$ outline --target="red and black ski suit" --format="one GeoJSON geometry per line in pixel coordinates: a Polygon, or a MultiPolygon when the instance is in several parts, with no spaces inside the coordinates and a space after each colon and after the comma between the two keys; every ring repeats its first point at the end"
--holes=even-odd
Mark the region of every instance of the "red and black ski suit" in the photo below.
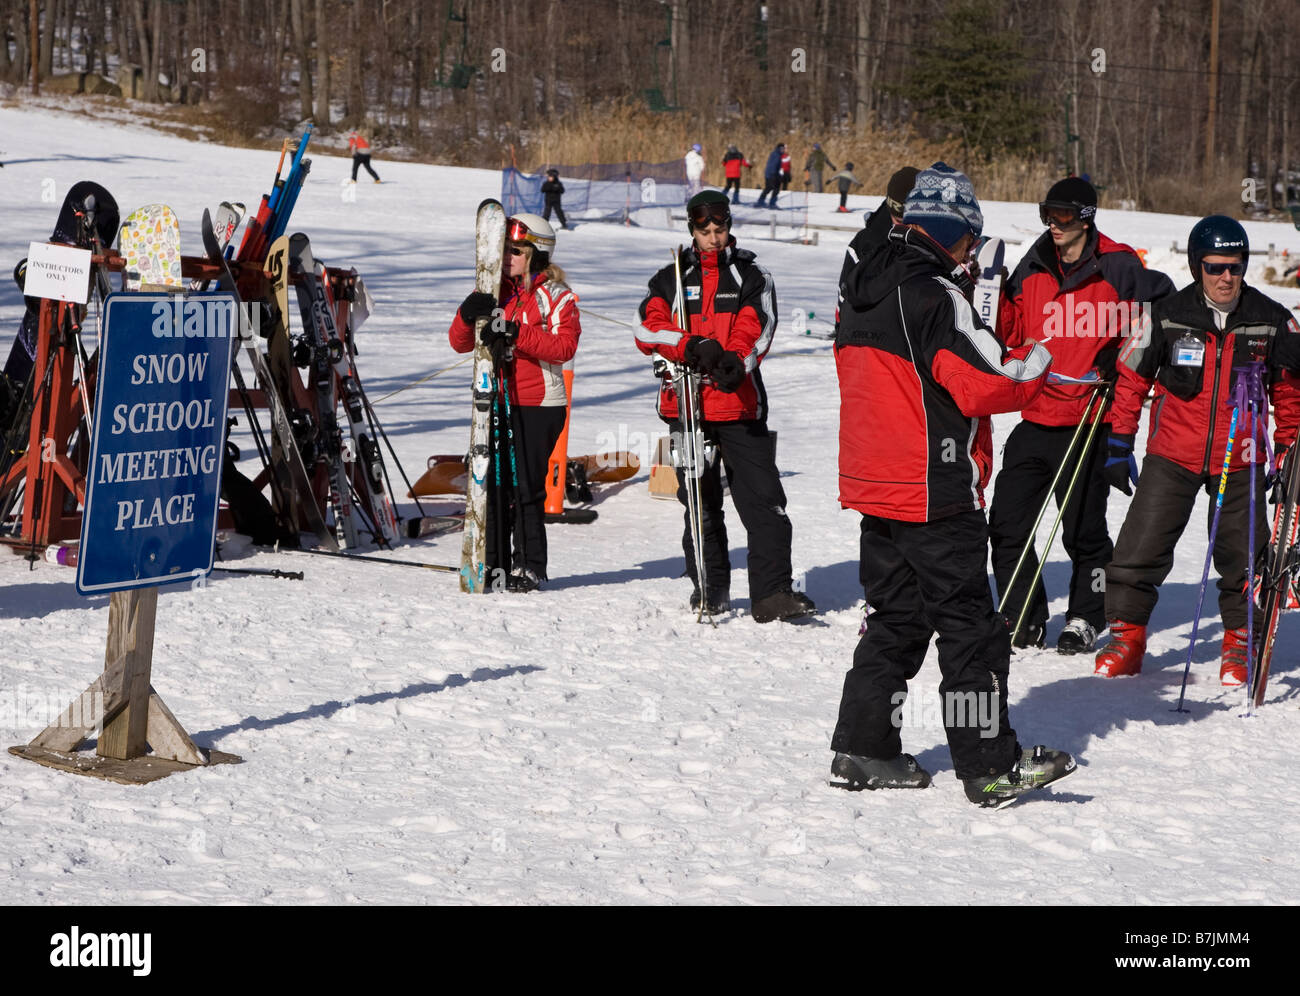
{"type": "Polygon", "coordinates": [[[1052,360],[1043,347],[1031,343],[1008,353],[970,305],[970,280],[936,244],[915,229],[895,227],[884,245],[848,273],[836,351],[841,397],[840,436],[840,502],[867,515],[870,535],[863,570],[871,612],[846,679],[832,749],[887,760],[902,751],[897,712],[907,695],[907,682],[918,674],[932,635],[938,633],[946,734],[958,778],[1004,773],[1014,763],[1019,749],[1006,711],[1010,642],[1005,624],[993,608],[987,575],[987,526],[981,509],[992,457],[990,414],[1021,409],[1039,393],[1052,360]],[[981,702],[984,722],[976,724],[968,709],[981,702]]]}
{"type": "MultiPolygon", "coordinates": [[[[1013,348],[1030,339],[1040,341],[1053,356],[1053,373],[1078,377],[1097,367],[1112,368],[1122,341],[1152,302],[1171,295],[1175,288],[1166,274],[1145,268],[1135,251],[1090,228],[1079,260],[1063,266],[1049,231],[1034,243],[1011,276],[998,312],[998,331],[1005,344],[1013,348]]],[[[1049,385],[1026,407],[1005,445],[989,516],[992,562],[997,588],[1011,619],[1016,620],[1029,597],[1023,632],[1046,626],[1049,617],[1047,594],[1041,576],[1030,593],[1028,586],[1039,566],[1030,533],[1092,397],[1091,386],[1049,385]],[[1029,548],[1013,590],[1008,593],[1008,584],[1026,544],[1029,548]]],[[[1088,428],[1071,455],[1071,463],[1056,482],[1055,498],[1064,508],[1061,537],[1072,564],[1066,619],[1083,618],[1098,632],[1105,627],[1104,593],[1099,582],[1113,552],[1106,519],[1109,487],[1104,476],[1108,431],[1104,424],[1097,429],[1087,453],[1079,454],[1088,428]],[[1083,463],[1068,503],[1064,501],[1078,461],[1083,463]]]]}
{"type": "MultiPolygon", "coordinates": [[[[544,521],[545,483],[548,460],[564,427],[568,404],[562,369],[575,355],[581,333],[576,295],[565,284],[549,280],[544,273],[533,273],[518,283],[507,279],[499,299],[503,320],[517,323],[519,330],[512,356],[501,372],[507,382],[513,435],[515,472],[517,476],[516,515],[513,521],[513,565],[530,568],[540,579],[547,579],[547,545],[544,521]]],[[[474,350],[474,328],[457,312],[449,331],[451,348],[462,354],[474,350]]],[[[497,549],[497,529],[488,526],[486,563],[491,568],[503,567],[507,560],[497,549]]],[[[500,459],[502,489],[510,488],[510,453],[503,451],[493,456],[500,459]]],[[[497,507],[495,471],[489,473],[489,520],[497,507]]]]}
{"type": "MultiPolygon", "coordinates": [[[[736,248],[733,238],[721,252],[700,252],[693,246],[682,254],[681,263],[689,332],[674,321],[676,286],[674,266],[668,265],[656,273],[640,306],[641,328],[636,331],[636,344],[644,354],[657,354],[673,362],[682,362],[685,345],[692,334],[717,339],[723,350],[736,353],[747,373],[737,391],[725,393],[706,379],[701,389],[701,419],[706,440],[714,443],[721,457],[700,478],[703,507],[703,555],[708,596],[711,602],[729,596],[731,566],[723,514],[720,464],[725,466],[733,502],[747,533],[750,594],[752,602],[791,588],[791,526],[785,511],[786,498],[774,460],[774,445],[766,424],[768,404],[759,365],[770,346],[777,326],[777,307],[773,280],[750,251],[736,248]]],[[[673,434],[681,433],[677,397],[668,380],[662,382],[657,408],[673,434]]],[[[683,543],[688,573],[695,582],[694,554],[687,515],[683,543]]],[[[686,506],[684,475],[678,470],[678,499],[686,506]]]]}
{"type": "MultiPolygon", "coordinates": [[[[1244,283],[1236,308],[1221,320],[1208,304],[1197,282],[1156,305],[1139,335],[1130,339],[1121,353],[1112,419],[1113,434],[1132,445],[1144,400],[1154,385],[1145,456],[1139,481],[1106,572],[1106,618],[1146,626],[1158,597],[1157,590],[1172,568],[1175,546],[1187,524],[1198,490],[1208,491],[1212,516],[1232,419],[1234,367],[1257,361],[1265,363],[1269,379],[1268,393],[1276,419],[1273,444],[1276,455],[1294,443],[1300,421],[1300,326],[1285,308],[1244,283]]],[[[1247,569],[1268,542],[1263,481],[1267,452],[1268,406],[1253,427],[1246,411],[1240,412],[1213,555],[1218,581],[1220,615],[1225,629],[1241,629],[1248,622],[1244,590],[1247,569]],[[1255,551],[1248,551],[1250,475],[1256,477],[1255,551]]]]}

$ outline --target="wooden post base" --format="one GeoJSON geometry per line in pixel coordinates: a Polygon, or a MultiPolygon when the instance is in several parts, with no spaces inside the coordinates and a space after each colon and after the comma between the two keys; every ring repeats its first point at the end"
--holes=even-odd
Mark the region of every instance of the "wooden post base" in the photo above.
{"type": "Polygon", "coordinates": [[[216,763],[239,763],[239,756],[198,749],[150,683],[157,587],[114,592],[110,601],[108,646],[104,671],[58,717],[28,744],[12,747],[9,753],[53,767],[128,784],[142,784],[173,773],[216,763]],[[79,748],[93,735],[97,735],[96,754],[78,754],[79,748]]]}

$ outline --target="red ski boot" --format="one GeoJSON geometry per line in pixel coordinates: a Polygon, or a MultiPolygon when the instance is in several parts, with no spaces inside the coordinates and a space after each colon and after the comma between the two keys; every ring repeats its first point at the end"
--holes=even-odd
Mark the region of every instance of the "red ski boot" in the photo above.
{"type": "Polygon", "coordinates": [[[1246,627],[1235,629],[1225,629],[1221,651],[1221,666],[1220,675],[1222,685],[1226,687],[1237,687],[1246,683],[1248,674],[1248,648],[1246,627]]]}
{"type": "Polygon", "coordinates": [[[1097,654],[1095,661],[1095,674],[1105,677],[1139,675],[1146,646],[1146,626],[1111,619],[1108,623],[1110,634],[1110,643],[1097,654]]]}

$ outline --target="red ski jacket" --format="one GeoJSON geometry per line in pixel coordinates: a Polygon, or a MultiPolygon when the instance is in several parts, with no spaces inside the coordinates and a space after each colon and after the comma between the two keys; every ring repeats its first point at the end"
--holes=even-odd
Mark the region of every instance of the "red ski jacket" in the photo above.
{"type": "MultiPolygon", "coordinates": [[[[1009,348],[1031,339],[1040,342],[1052,353],[1054,373],[1078,378],[1093,368],[1102,350],[1118,352],[1123,337],[1136,327],[1142,309],[1174,292],[1174,285],[1164,273],[1146,269],[1135,252],[1128,246],[1114,241],[1092,229],[1079,260],[1063,275],[1059,255],[1048,232],[1029,249],[1010,278],[997,315],[998,334],[1009,348]]],[[[1023,419],[1044,426],[1076,425],[1082,420],[1092,389],[1081,385],[1050,385],[1022,412],[1023,419]]]]}
{"type": "Polygon", "coordinates": [[[911,228],[895,227],[886,242],[855,266],[842,282],[846,309],[853,309],[856,321],[842,320],[835,347],[841,397],[839,471],[841,506],[889,519],[921,523],[984,507],[983,491],[993,465],[990,414],[1020,410],[1038,394],[1053,360],[1045,348],[1032,341],[1008,353],[990,329],[982,324],[969,300],[970,278],[927,236],[911,228]]]}
{"type": "MultiPolygon", "coordinates": [[[[636,344],[644,354],[658,354],[671,361],[682,362],[684,346],[692,334],[716,339],[724,350],[735,352],[745,365],[747,376],[735,393],[722,392],[705,379],[701,392],[701,416],[708,421],[762,420],[767,416],[767,399],[758,366],[769,348],[778,322],[773,281],[751,251],[736,248],[734,239],[719,253],[701,253],[693,246],[682,255],[682,278],[689,320],[689,332],[682,330],[673,319],[676,284],[674,266],[668,265],[650,279],[648,291],[639,308],[643,326],[636,332],[636,344]]],[[[659,414],[666,419],[678,418],[677,398],[669,380],[662,381],[658,404],[659,414]]]]}
{"type": "MultiPolygon", "coordinates": [[[[1241,298],[1220,332],[1198,282],[1157,303],[1140,335],[1129,340],[1121,353],[1111,418],[1113,433],[1136,435],[1142,403],[1154,384],[1155,392],[1149,419],[1146,453],[1163,456],[1194,473],[1212,476],[1221,472],[1231,423],[1234,365],[1263,360],[1269,370],[1269,395],[1276,415],[1275,448],[1282,449],[1295,441],[1300,415],[1300,328],[1285,308],[1244,283],[1241,298]]],[[[1268,410],[1263,411],[1261,422],[1262,433],[1253,446],[1244,445],[1253,433],[1245,411],[1239,415],[1230,470],[1265,462],[1268,410]]]]}
{"type": "Polygon", "coordinates": [[[369,154],[371,147],[367,139],[362,135],[358,133],[353,133],[349,138],[349,151],[355,154],[369,154]]]}
{"type": "Polygon", "coordinates": [[[723,157],[724,172],[727,179],[740,179],[742,167],[750,167],[753,165],[739,153],[733,154],[729,153],[723,157]]]}
{"type": "MultiPolygon", "coordinates": [[[[513,360],[508,365],[510,402],[522,406],[563,406],[568,403],[563,377],[563,366],[575,355],[581,333],[576,294],[563,283],[548,280],[544,273],[536,273],[519,284],[507,280],[505,289],[499,299],[504,319],[519,324],[519,333],[513,351],[513,360]]],[[[474,327],[463,320],[458,310],[449,331],[449,340],[453,349],[462,354],[474,349],[474,327]]]]}

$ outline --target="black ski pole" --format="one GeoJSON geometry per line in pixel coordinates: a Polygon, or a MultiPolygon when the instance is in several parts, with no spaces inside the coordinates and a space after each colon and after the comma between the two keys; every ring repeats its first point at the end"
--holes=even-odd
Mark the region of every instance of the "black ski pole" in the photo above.
{"type": "Polygon", "coordinates": [[[334,557],[356,561],[369,562],[399,566],[404,566],[455,574],[459,574],[461,568],[453,566],[441,565],[413,561],[397,560],[373,556],[321,549],[296,549],[286,548],[287,552],[334,557]]]}
{"type": "Polygon", "coordinates": [[[278,569],[268,569],[213,567],[211,571],[231,574],[253,576],[261,576],[294,580],[304,580],[304,572],[286,571],[278,569]]]}

